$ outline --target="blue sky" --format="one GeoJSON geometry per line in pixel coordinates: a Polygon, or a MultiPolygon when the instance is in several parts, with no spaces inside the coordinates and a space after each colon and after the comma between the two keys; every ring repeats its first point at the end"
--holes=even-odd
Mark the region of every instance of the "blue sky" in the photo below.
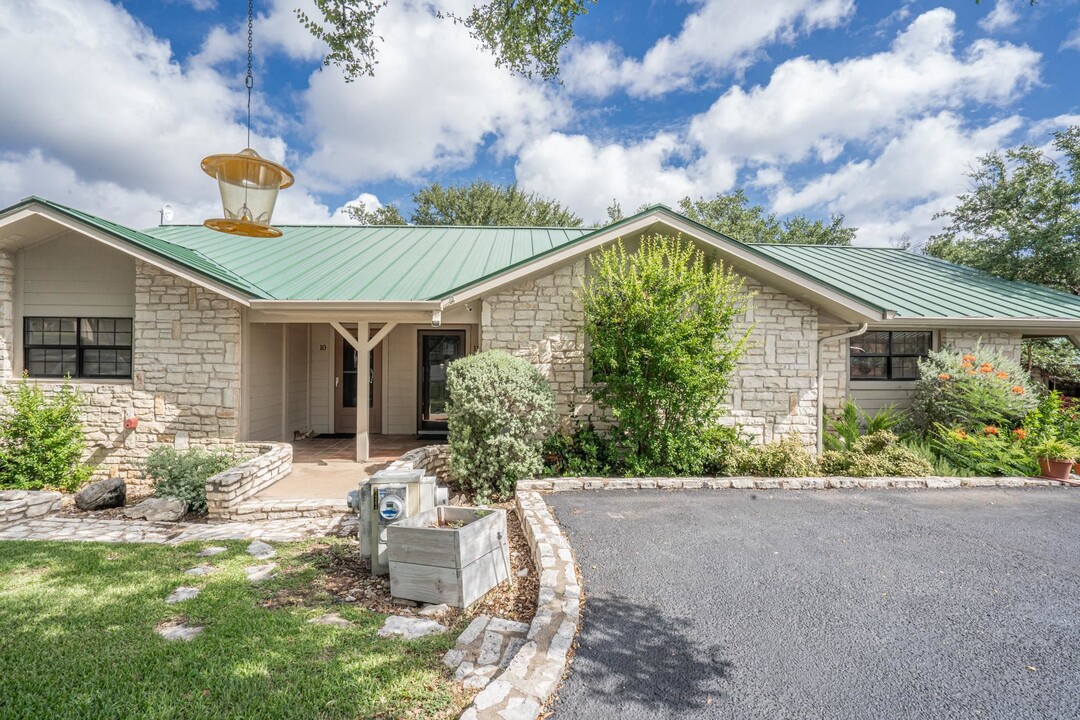
{"type": "MultiPolygon", "coordinates": [[[[980,154],[1000,146],[1047,143],[1053,130],[1080,122],[1080,0],[952,2],[874,2],[849,0],[691,1],[600,0],[577,25],[577,38],[563,55],[563,85],[524,80],[498,70],[463,31],[433,17],[430,2],[391,0],[376,26],[383,38],[376,76],[345,84],[336,69],[320,70],[322,49],[297,23],[292,11],[307,0],[257,0],[255,149],[295,170],[297,185],[281,194],[275,222],[345,222],[339,208],[351,202],[408,204],[409,192],[430,181],[511,180],[564,203],[593,223],[614,198],[628,211],[642,204],[746,189],[754,200],[781,214],[846,215],[863,244],[881,244],[905,234],[922,241],[940,226],[933,213],[950,206],[966,186],[965,171],[980,154]]],[[[176,208],[176,222],[198,222],[216,212],[215,187],[197,168],[203,155],[243,148],[244,1],[240,0],[8,0],[0,5],[0,64],[14,71],[0,74],[8,102],[0,106],[0,205],[34,193],[138,227],[154,224],[164,201],[176,208]]],[[[438,0],[445,7],[466,7],[469,0],[438,0]]]]}

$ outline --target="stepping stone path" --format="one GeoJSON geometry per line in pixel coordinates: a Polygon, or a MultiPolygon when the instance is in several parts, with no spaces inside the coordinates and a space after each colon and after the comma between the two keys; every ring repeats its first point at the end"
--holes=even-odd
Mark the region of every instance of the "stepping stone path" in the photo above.
{"type": "Polygon", "coordinates": [[[468,689],[484,689],[496,674],[507,667],[524,644],[530,628],[528,624],[482,615],[475,618],[459,637],[454,647],[443,656],[442,661],[446,666],[455,669],[455,677],[468,689]]]}
{"type": "Polygon", "coordinates": [[[227,548],[219,546],[212,546],[204,549],[197,553],[197,557],[211,557],[222,553],[227,552],[227,548]]]}
{"type": "Polygon", "coordinates": [[[186,575],[197,576],[203,576],[208,575],[216,569],[209,565],[200,565],[184,571],[186,575]]]}
{"type": "Polygon", "coordinates": [[[380,637],[402,637],[410,640],[444,632],[447,630],[446,626],[434,621],[412,617],[389,615],[376,634],[380,637]]]}
{"type": "Polygon", "coordinates": [[[312,619],[308,621],[310,624],[323,625],[327,625],[339,627],[352,627],[352,622],[342,617],[336,613],[330,613],[312,619]]]}
{"type": "Polygon", "coordinates": [[[273,571],[277,566],[275,562],[263,565],[248,566],[244,569],[247,574],[247,579],[252,582],[260,582],[273,577],[273,571]]]}
{"type": "Polygon", "coordinates": [[[174,604],[191,599],[199,595],[201,589],[194,587],[181,586],[177,588],[166,598],[165,602],[168,604],[174,604]]]}
{"type": "Polygon", "coordinates": [[[179,623],[167,623],[159,627],[157,631],[165,640],[172,641],[180,640],[183,641],[191,641],[205,630],[203,625],[189,625],[185,622],[179,623]]]}
{"type": "Polygon", "coordinates": [[[255,539],[248,547],[247,551],[254,559],[264,560],[272,558],[276,555],[276,551],[271,546],[264,542],[255,539]]]}

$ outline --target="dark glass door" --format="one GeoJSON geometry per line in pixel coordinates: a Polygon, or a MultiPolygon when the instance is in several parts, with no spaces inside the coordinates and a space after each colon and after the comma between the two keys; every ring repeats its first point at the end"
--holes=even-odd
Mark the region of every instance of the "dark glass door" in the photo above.
{"type": "Polygon", "coordinates": [[[451,361],[464,356],[465,352],[465,331],[420,331],[420,430],[425,431],[445,432],[447,428],[446,408],[448,397],[446,386],[446,370],[451,361]]]}

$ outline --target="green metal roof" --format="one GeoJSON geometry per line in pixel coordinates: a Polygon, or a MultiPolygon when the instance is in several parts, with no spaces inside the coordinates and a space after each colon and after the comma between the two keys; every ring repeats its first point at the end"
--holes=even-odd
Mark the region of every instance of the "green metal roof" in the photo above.
{"type": "Polygon", "coordinates": [[[1080,297],[1036,285],[997,278],[981,271],[899,249],[816,245],[759,245],[754,246],[759,252],[802,270],[807,275],[836,288],[843,288],[849,293],[874,305],[895,311],[901,317],[1080,318],[1080,297]]]}
{"type": "MultiPolygon", "coordinates": [[[[281,226],[282,238],[256,239],[222,234],[200,226],[161,226],[140,232],[41,198],[31,197],[3,211],[4,215],[36,202],[258,299],[322,301],[407,301],[436,300],[603,232],[608,232],[658,210],[682,218],[665,206],[654,206],[605,228],[539,228],[431,226],[376,227],[350,226],[281,226]]],[[[771,261],[871,307],[895,311],[901,318],[1053,318],[1080,319],[1080,297],[1031,284],[1008,281],[971,269],[898,249],[811,245],[745,245],[702,226],[702,234],[741,245],[766,261],[771,261]]]]}
{"type": "Polygon", "coordinates": [[[433,226],[386,227],[378,226],[278,226],[284,234],[277,239],[252,239],[226,235],[198,226],[163,226],[144,231],[171,243],[188,248],[237,273],[277,300],[406,301],[446,298],[455,289],[500,272],[589,235],[596,229],[433,226]]]}

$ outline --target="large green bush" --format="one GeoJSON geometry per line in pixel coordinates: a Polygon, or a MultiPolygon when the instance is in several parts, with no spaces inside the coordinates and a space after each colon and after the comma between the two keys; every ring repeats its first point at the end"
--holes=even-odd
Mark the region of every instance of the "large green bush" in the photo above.
{"type": "Polygon", "coordinates": [[[1018,362],[978,344],[969,354],[949,350],[933,351],[919,363],[920,377],[916,382],[910,414],[911,419],[924,436],[929,435],[936,425],[982,428],[989,425],[1007,428],[1015,428],[1038,403],[1038,387],[1018,362]]]}
{"type": "Polygon", "coordinates": [[[578,476],[607,476],[621,471],[617,450],[609,435],[601,432],[590,422],[586,422],[569,429],[553,433],[544,440],[542,453],[544,464],[544,474],[551,476],[573,477],[578,476]]]}
{"type": "Polygon", "coordinates": [[[154,449],[143,463],[143,471],[153,482],[155,496],[181,500],[187,503],[189,510],[204,514],[207,510],[206,487],[207,479],[234,466],[240,460],[235,454],[219,451],[209,451],[199,448],[179,450],[164,445],[154,449]]]}
{"type": "Polygon", "coordinates": [[[0,410],[0,488],[31,490],[50,489],[73,490],[89,478],[92,469],[83,463],[85,440],[79,418],[80,395],[67,381],[53,393],[47,395],[40,385],[29,382],[24,375],[20,382],[2,387],[3,406],[0,410]]]}
{"type": "Polygon", "coordinates": [[[989,425],[982,429],[969,431],[962,428],[950,429],[938,424],[933,430],[930,441],[935,453],[953,465],[977,476],[1030,476],[1039,474],[1037,459],[1031,448],[1031,444],[1022,428],[1011,432],[999,430],[996,426],[989,425]]]}
{"type": "Polygon", "coordinates": [[[885,430],[863,436],[854,441],[845,451],[825,451],[820,462],[821,469],[826,475],[857,477],[923,477],[936,475],[935,465],[918,449],[907,446],[892,432],[885,430]]]}
{"type": "Polygon", "coordinates": [[[643,238],[637,252],[627,252],[621,241],[591,257],[592,274],[581,289],[595,401],[610,410],[616,425],[611,433],[625,453],[624,461],[632,474],[696,474],[702,471],[710,454],[710,429],[716,426],[732,375],[745,348],[749,329],[736,327],[749,301],[740,278],[681,238],[658,235],[643,238]]]}
{"type": "Polygon", "coordinates": [[[450,452],[450,474],[453,481],[464,490],[471,491],[478,502],[510,496],[519,480],[539,475],[543,468],[541,445],[554,420],[555,408],[554,395],[547,381],[531,363],[502,351],[494,350],[462,358],[451,363],[447,372],[448,404],[447,408],[450,452]]]}

